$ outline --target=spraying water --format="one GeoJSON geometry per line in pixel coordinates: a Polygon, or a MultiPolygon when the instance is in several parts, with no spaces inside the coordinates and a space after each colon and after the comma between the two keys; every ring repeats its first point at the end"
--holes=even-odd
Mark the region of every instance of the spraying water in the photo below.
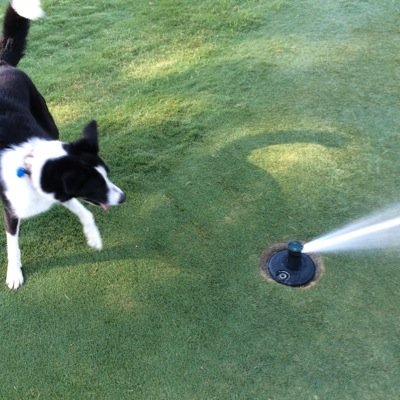
{"type": "Polygon", "coordinates": [[[388,210],[375,214],[357,221],[348,225],[343,228],[304,244],[303,253],[323,253],[343,251],[350,251],[370,249],[372,250],[395,247],[400,247],[400,205],[396,205],[388,210]]]}

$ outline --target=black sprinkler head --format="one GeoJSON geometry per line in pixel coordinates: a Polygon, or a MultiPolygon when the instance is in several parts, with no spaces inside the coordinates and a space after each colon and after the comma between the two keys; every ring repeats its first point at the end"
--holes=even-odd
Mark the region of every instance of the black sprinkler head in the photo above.
{"type": "Polygon", "coordinates": [[[280,249],[274,252],[264,260],[262,267],[272,279],[281,284],[289,286],[305,286],[313,280],[316,274],[316,266],[313,260],[309,255],[302,253],[303,247],[302,243],[298,241],[291,241],[287,244],[287,248],[280,249]]]}

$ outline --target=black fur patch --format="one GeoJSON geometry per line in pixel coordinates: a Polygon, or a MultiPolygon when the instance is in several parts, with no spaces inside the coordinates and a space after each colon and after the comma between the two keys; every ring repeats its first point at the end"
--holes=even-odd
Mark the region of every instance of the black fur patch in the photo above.
{"type": "Polygon", "coordinates": [[[106,203],[108,190],[106,182],[102,175],[85,160],[85,156],[82,160],[74,156],[65,156],[60,158],[47,161],[42,169],[41,184],[42,189],[46,192],[54,194],[55,198],[63,203],[73,198],[82,198],[92,203],[97,204],[106,203]]]}

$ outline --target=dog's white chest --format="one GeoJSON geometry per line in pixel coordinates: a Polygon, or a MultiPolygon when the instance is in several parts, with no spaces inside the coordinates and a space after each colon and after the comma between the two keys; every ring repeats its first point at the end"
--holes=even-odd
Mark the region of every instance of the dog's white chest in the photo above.
{"type": "MultiPolygon", "coordinates": [[[[29,177],[28,173],[21,177],[17,176],[17,170],[24,166],[27,156],[32,150],[32,144],[27,143],[4,151],[1,156],[1,179],[5,196],[14,212],[15,216],[19,218],[28,218],[46,211],[57,202],[52,195],[44,193],[40,187],[40,167],[36,165],[36,170],[29,177]]],[[[34,161],[37,165],[37,160],[34,161]]]]}
{"type": "Polygon", "coordinates": [[[12,208],[16,217],[21,218],[28,218],[46,211],[54,204],[54,200],[48,199],[38,194],[38,193],[33,187],[30,177],[26,176],[19,178],[14,170],[15,177],[9,176],[5,177],[2,173],[5,184],[5,189],[4,193],[12,208]]]}

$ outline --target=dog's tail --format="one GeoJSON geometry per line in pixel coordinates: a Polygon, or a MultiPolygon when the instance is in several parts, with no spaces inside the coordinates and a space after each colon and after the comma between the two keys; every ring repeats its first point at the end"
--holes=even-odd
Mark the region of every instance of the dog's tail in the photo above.
{"type": "Polygon", "coordinates": [[[30,21],[45,16],[40,4],[40,0],[12,0],[5,13],[3,24],[3,33],[0,42],[0,60],[15,67],[23,56],[26,44],[26,39],[29,31],[30,21]]]}

